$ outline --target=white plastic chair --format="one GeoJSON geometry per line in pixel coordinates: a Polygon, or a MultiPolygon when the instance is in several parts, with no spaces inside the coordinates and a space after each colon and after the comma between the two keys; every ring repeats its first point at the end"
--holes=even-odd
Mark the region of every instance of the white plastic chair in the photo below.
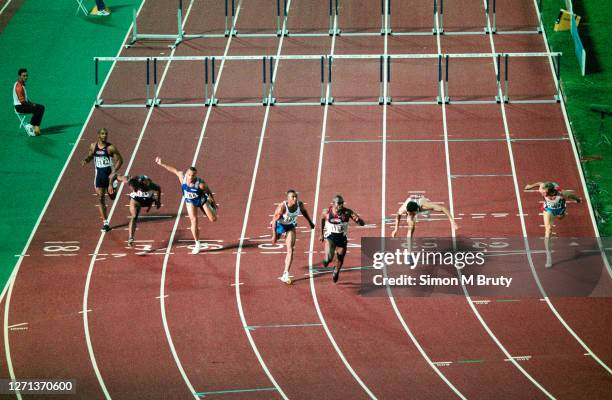
{"type": "Polygon", "coordinates": [[[82,11],[86,17],[88,15],[88,11],[87,10],[83,3],[85,1],[83,0],[76,0],[78,6],[76,10],[75,15],[77,15],[79,11],[82,11]]]}
{"type": "Polygon", "coordinates": [[[15,110],[15,114],[16,114],[20,122],[20,124],[19,129],[24,128],[25,128],[26,124],[26,122],[25,122],[28,115],[29,114],[22,114],[15,110]]]}

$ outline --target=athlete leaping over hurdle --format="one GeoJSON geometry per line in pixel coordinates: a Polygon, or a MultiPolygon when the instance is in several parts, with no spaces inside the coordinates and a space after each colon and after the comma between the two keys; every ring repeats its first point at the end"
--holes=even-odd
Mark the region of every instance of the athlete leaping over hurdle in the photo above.
{"type": "Polygon", "coordinates": [[[542,206],[542,211],[545,229],[545,234],[544,241],[547,257],[545,266],[548,268],[552,267],[552,254],[550,250],[550,237],[552,232],[552,228],[555,218],[562,219],[566,216],[566,200],[571,199],[580,204],[581,198],[568,190],[563,191],[557,183],[545,181],[526,185],[524,190],[531,190],[537,187],[539,193],[543,196],[544,200],[542,206]]]}
{"type": "Polygon", "coordinates": [[[210,189],[203,179],[197,177],[197,169],[191,165],[185,172],[178,170],[174,167],[163,163],[161,157],[156,157],[155,162],[163,168],[177,176],[180,182],[191,224],[191,230],[195,243],[192,254],[197,254],[200,250],[198,219],[198,215],[197,210],[200,209],[212,223],[217,220],[217,205],[210,189]]]}

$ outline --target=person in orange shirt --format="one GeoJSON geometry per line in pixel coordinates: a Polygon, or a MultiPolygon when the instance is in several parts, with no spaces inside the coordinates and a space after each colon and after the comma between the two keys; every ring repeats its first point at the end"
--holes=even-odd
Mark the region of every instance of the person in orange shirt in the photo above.
{"type": "Polygon", "coordinates": [[[26,131],[31,136],[36,136],[40,135],[40,126],[44,114],[45,108],[43,105],[31,102],[28,97],[25,85],[28,78],[28,71],[24,68],[18,69],[18,79],[14,85],[13,94],[14,106],[16,111],[21,114],[33,114],[30,123],[26,125],[26,131]]]}

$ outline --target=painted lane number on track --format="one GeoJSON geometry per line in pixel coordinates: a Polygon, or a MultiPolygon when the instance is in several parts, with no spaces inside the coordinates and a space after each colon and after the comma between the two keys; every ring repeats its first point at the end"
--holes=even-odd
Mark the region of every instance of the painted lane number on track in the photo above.
{"type": "MultiPolygon", "coordinates": [[[[223,240],[214,240],[210,239],[212,240],[200,240],[200,249],[202,252],[209,251],[219,251],[223,249],[224,249],[223,243],[222,245],[223,240]]],[[[195,247],[192,243],[186,247],[191,250],[195,247]]]]}
{"type": "Polygon", "coordinates": [[[80,249],[79,242],[77,241],[69,241],[65,242],[59,241],[55,241],[51,242],[45,242],[45,246],[43,248],[44,256],[75,256],[80,249]]]}

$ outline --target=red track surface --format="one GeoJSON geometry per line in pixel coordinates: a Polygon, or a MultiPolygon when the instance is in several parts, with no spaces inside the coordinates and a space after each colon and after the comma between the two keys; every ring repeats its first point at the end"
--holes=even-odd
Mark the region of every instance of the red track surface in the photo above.
{"type": "MultiPolygon", "coordinates": [[[[288,288],[276,279],[282,273],[284,250],[264,245],[271,213],[287,188],[296,188],[317,223],[320,211],[337,192],[372,226],[351,229],[350,243],[358,246],[360,237],[381,234],[381,198],[384,216],[392,216],[408,190],[424,190],[431,199],[453,205],[463,236],[523,236],[514,183],[512,161],[519,187],[539,179],[554,179],[584,196],[570,140],[507,142],[501,105],[453,105],[387,106],[385,133],[382,106],[329,106],[324,126],[324,107],[255,107],[200,109],[96,109],[27,252],[9,296],[0,303],[3,317],[8,298],[8,345],[16,378],[76,378],[79,398],[104,398],[86,344],[82,310],[86,277],[91,272],[87,303],[88,329],[97,366],[110,396],[117,398],[191,398],[190,391],[177,366],[177,359],[188,381],[198,393],[274,388],[273,390],[213,394],[214,398],[340,398],[368,398],[366,388],[378,398],[451,398],[456,396],[415,347],[417,342],[432,362],[453,362],[438,369],[466,398],[541,398],[545,395],[510,361],[492,336],[513,356],[532,356],[519,365],[556,398],[610,398],[610,375],[584,351],[542,300],[470,305],[465,297],[427,298],[395,297],[396,314],[388,298],[360,296],[360,272],[345,270],[336,286],[327,273],[308,278],[310,230],[300,228],[292,272],[296,284],[288,288]],[[127,213],[122,195],[112,218],[113,231],[100,238],[89,167],[83,170],[78,162],[100,126],[106,126],[133,174],[148,173],[164,188],[164,207],[139,223],[137,251],[125,249],[127,213]],[[203,240],[224,248],[191,256],[188,219],[181,215],[173,243],[169,243],[180,201],[176,179],[153,164],[156,154],[181,169],[194,162],[215,192],[220,205],[218,223],[200,222],[203,240]],[[164,308],[176,355],[172,354],[163,324],[159,295],[164,270],[164,308]],[[79,246],[78,251],[49,251],[55,246],[79,246]],[[448,166],[445,149],[443,111],[448,135],[448,166]],[[320,150],[322,154],[319,191],[317,185],[320,150]],[[458,139],[495,139],[491,141],[467,142],[458,139]],[[414,336],[413,342],[402,325],[403,320],[414,336]],[[485,218],[471,218],[472,213],[487,213],[485,218]],[[236,305],[243,309],[246,331],[236,305]],[[491,213],[508,213],[504,218],[494,218],[491,213]],[[97,256],[91,256],[101,239],[97,256]],[[382,175],[383,155],[387,174],[382,175]],[[469,175],[502,174],[492,177],[469,175]]],[[[605,364],[612,362],[612,346],[609,340],[610,300],[562,298],[552,302],[566,322],[605,364]]],[[[559,104],[504,105],[510,138],[567,138],[567,132],[559,104]]],[[[332,94],[337,101],[375,101],[378,96],[378,62],[335,61],[332,94]]],[[[451,63],[450,95],[454,100],[490,98],[497,93],[492,58],[451,63]]],[[[385,37],[284,38],[280,54],[328,54],[334,42],[334,54],[383,54],[385,37]]],[[[318,63],[283,61],[278,66],[274,95],[283,99],[319,101],[318,63]]],[[[219,77],[217,98],[250,103],[261,99],[260,63],[229,61],[219,77]]],[[[438,91],[434,63],[395,63],[391,91],[394,100],[419,100],[438,91]]],[[[525,59],[512,63],[510,93],[513,98],[549,96],[555,91],[548,61],[525,59]]],[[[203,85],[201,64],[172,62],[159,92],[165,102],[199,98],[203,85]]],[[[117,63],[101,96],[111,101],[142,102],[141,89],[144,71],[135,63],[117,63]]],[[[380,29],[379,3],[349,2],[341,8],[340,27],[344,32],[380,29]]],[[[270,31],[275,25],[270,2],[243,0],[236,24],[239,32],[270,31]]],[[[289,29],[303,32],[327,29],[327,6],[315,7],[293,0],[289,13],[289,29]]],[[[138,20],[141,31],[172,32],[174,17],[168,2],[148,0],[138,20]]],[[[186,32],[222,31],[219,5],[196,1],[186,18],[186,32]]],[[[520,29],[537,23],[530,0],[521,7],[499,0],[498,29],[520,29]]],[[[398,30],[428,30],[431,5],[408,8],[394,3],[392,26],[398,30]]],[[[446,31],[473,30],[482,25],[482,4],[475,2],[459,9],[446,6],[446,31]]],[[[438,53],[436,35],[387,37],[388,53],[438,53]]],[[[492,52],[489,36],[441,36],[440,45],[443,53],[492,52]]],[[[555,228],[557,236],[593,236],[588,207],[571,205],[569,217],[555,228]]],[[[545,51],[541,35],[495,35],[493,41],[497,52],[545,51]]],[[[279,38],[232,38],[230,55],[276,55],[279,38]]],[[[228,39],[197,39],[180,44],[174,55],[221,55],[228,39]]],[[[537,195],[519,191],[528,235],[538,238],[542,233],[537,195]]],[[[450,236],[448,221],[420,222],[418,236],[450,236]]],[[[164,44],[138,45],[121,55],[157,55],[169,52],[164,44]]],[[[350,247],[345,268],[360,266],[358,247],[350,247]]],[[[536,270],[545,280],[544,261],[535,256],[536,270]]],[[[529,271],[522,278],[526,287],[535,287],[529,271]]],[[[320,261],[320,243],[315,243],[314,263],[320,261]]],[[[9,377],[8,365],[1,363],[0,376],[9,377]]],[[[524,255],[519,265],[530,268],[524,255]]]]}

